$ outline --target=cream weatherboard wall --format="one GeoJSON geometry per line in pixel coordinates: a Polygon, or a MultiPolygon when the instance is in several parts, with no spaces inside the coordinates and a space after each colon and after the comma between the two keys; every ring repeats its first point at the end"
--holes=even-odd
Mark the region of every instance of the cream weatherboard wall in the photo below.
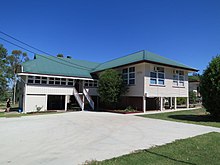
{"type": "Polygon", "coordinates": [[[27,85],[26,92],[26,94],[39,94],[54,95],[73,95],[73,87],[57,86],[51,86],[35,85],[27,85]]]}
{"type": "Polygon", "coordinates": [[[47,109],[47,95],[26,95],[25,98],[25,110],[26,114],[28,112],[34,112],[38,111],[38,107],[39,108],[40,108],[39,110],[41,111],[46,111],[47,109]]]}
{"type": "MultiPolygon", "coordinates": [[[[174,86],[173,83],[173,71],[177,68],[167,67],[160,65],[149,64],[145,63],[147,71],[144,80],[145,83],[144,88],[145,88],[144,90],[147,95],[147,97],[188,97],[188,71],[184,70],[181,71],[184,71],[184,86],[174,86]],[[150,72],[153,71],[153,70],[155,66],[160,67],[164,67],[165,79],[165,84],[163,85],[151,85],[150,82],[150,72]]],[[[176,70],[180,70],[182,69],[178,69],[176,70]]]]}
{"type": "Polygon", "coordinates": [[[135,67],[135,84],[133,85],[129,85],[129,90],[127,94],[126,92],[126,96],[132,96],[139,97],[143,97],[144,93],[144,79],[145,71],[145,67],[144,63],[138,63],[140,64],[128,65],[130,66],[121,67],[117,69],[121,74],[122,72],[122,70],[127,68],[134,67],[135,67]]]}
{"type": "MultiPolygon", "coordinates": [[[[129,86],[129,92],[125,96],[138,97],[176,97],[188,97],[188,71],[184,70],[184,86],[180,87],[173,85],[173,71],[177,68],[171,67],[167,67],[162,65],[158,65],[147,63],[142,62],[142,63],[131,65],[126,66],[115,69],[121,73],[122,73],[122,70],[126,68],[135,67],[135,84],[129,86]],[[150,85],[150,72],[153,71],[155,66],[164,68],[165,78],[165,85],[150,85]]],[[[25,112],[32,112],[36,111],[40,108],[41,111],[47,111],[47,103],[48,95],[64,95],[67,103],[69,96],[73,95],[73,86],[54,86],[39,84],[40,85],[34,84],[25,84],[23,92],[24,96],[23,109],[25,109],[25,112]]],[[[97,88],[91,87],[85,87],[87,90],[90,96],[94,96],[98,95],[97,88]]],[[[24,82],[26,77],[23,77],[24,82]]]]}
{"type": "Polygon", "coordinates": [[[168,67],[161,65],[152,64],[148,63],[138,63],[140,64],[131,65],[124,67],[119,68],[117,69],[121,74],[123,69],[131,67],[135,67],[135,84],[129,86],[129,92],[125,95],[128,96],[135,96],[140,97],[144,96],[145,92],[147,95],[147,97],[188,97],[188,71],[184,70],[181,71],[184,71],[184,86],[181,87],[173,85],[173,71],[177,69],[178,70],[182,70],[172,67],[168,67]],[[165,78],[165,84],[163,85],[151,85],[150,82],[150,72],[153,71],[154,67],[162,67],[164,68],[165,78]]]}
{"type": "MultiPolygon", "coordinates": [[[[126,96],[143,97],[144,93],[144,79],[145,71],[145,67],[144,63],[138,63],[140,64],[131,65],[123,67],[120,67],[116,69],[119,73],[122,73],[122,70],[126,68],[135,67],[135,84],[133,85],[129,85],[129,90],[127,94],[126,92],[126,96]]],[[[98,95],[97,88],[84,87],[89,90],[88,91],[90,95],[98,95]]]]}
{"type": "Polygon", "coordinates": [[[52,86],[34,85],[26,85],[25,92],[26,94],[24,100],[25,98],[25,103],[24,108],[26,113],[29,112],[33,112],[37,111],[37,108],[41,108],[40,111],[46,111],[47,109],[47,96],[50,95],[63,95],[68,96],[73,95],[73,87],[56,86],[52,86]]]}
{"type": "MultiPolygon", "coordinates": [[[[122,70],[126,68],[135,67],[135,84],[133,85],[129,85],[129,90],[126,96],[144,97],[145,93],[146,93],[148,98],[149,97],[188,97],[188,71],[184,70],[181,71],[184,71],[184,85],[183,87],[175,86],[173,84],[173,71],[177,69],[177,70],[181,70],[174,67],[168,67],[161,65],[152,64],[143,62],[143,63],[136,64],[118,68],[116,70],[122,73],[122,70]],[[162,67],[164,68],[165,78],[165,84],[163,85],[151,85],[150,82],[150,72],[153,71],[154,67],[162,67]]],[[[90,94],[95,95],[97,94],[96,88],[92,89],[93,88],[89,89],[90,93],[90,94]]]]}

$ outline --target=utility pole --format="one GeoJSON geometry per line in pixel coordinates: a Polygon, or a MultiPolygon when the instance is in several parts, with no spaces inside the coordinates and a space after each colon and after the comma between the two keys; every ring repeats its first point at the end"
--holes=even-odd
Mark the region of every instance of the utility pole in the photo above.
{"type": "Polygon", "coordinates": [[[16,98],[16,83],[17,83],[15,78],[14,83],[13,96],[13,105],[15,105],[15,104],[16,100],[15,102],[16,98]]]}

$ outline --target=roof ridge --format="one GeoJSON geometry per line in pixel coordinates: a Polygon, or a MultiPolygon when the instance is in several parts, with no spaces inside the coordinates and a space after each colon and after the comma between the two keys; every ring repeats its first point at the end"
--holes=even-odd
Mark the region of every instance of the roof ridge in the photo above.
{"type": "MultiPolygon", "coordinates": [[[[145,53],[150,53],[164,59],[168,60],[172,62],[174,62],[180,65],[183,65],[183,67],[189,68],[197,70],[197,69],[189,66],[181,62],[180,62],[177,60],[172,59],[165,56],[162,56],[158,54],[145,50],[147,52],[145,53]]],[[[147,57],[146,55],[146,60],[148,60],[147,57]]]]}
{"type": "Polygon", "coordinates": [[[73,65],[73,67],[79,67],[83,69],[89,70],[93,70],[94,68],[86,66],[84,66],[76,63],[78,62],[74,61],[75,60],[83,62],[87,62],[92,63],[97,65],[100,64],[100,63],[87,60],[75,59],[64,58],[62,57],[52,56],[37,54],[35,55],[38,55],[44,58],[49,58],[51,60],[55,59],[59,61],[56,62],[60,61],[58,62],[62,62],[62,61],[69,64],[73,65]]]}
{"type": "Polygon", "coordinates": [[[125,55],[117,58],[115,58],[111,60],[109,60],[99,64],[98,66],[93,69],[94,70],[99,67],[99,66],[108,62],[110,62],[121,58],[129,56],[136,53],[143,52],[145,51],[143,50],[141,50],[139,51],[125,55]]]}
{"type": "Polygon", "coordinates": [[[191,67],[183,63],[178,61],[178,60],[171,59],[167,57],[163,56],[153,53],[154,54],[161,57],[166,59],[177,63],[183,65],[187,67],[190,67],[191,69],[191,67]]]}
{"type": "Polygon", "coordinates": [[[77,61],[88,62],[96,64],[101,64],[98,62],[91,61],[87,60],[77,59],[69,58],[71,59],[65,58],[64,59],[64,60],[73,61],[73,63],[75,59],[77,61]]]}
{"type": "Polygon", "coordinates": [[[146,51],[147,50],[143,50],[143,60],[146,60],[146,55],[147,57],[146,51]]]}
{"type": "Polygon", "coordinates": [[[44,58],[45,59],[47,59],[53,61],[57,63],[60,63],[64,65],[79,69],[88,70],[86,71],[91,71],[92,69],[87,67],[76,64],[71,63],[68,61],[66,61],[54,56],[42,55],[37,54],[40,56],[44,58]]]}

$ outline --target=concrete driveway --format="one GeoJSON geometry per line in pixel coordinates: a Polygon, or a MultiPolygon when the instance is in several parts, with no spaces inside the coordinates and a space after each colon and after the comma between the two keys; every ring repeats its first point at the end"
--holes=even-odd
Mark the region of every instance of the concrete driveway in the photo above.
{"type": "Polygon", "coordinates": [[[43,164],[50,165],[62,164],[69,165],[77,164],[85,162],[87,160],[103,160],[129,153],[135,150],[148,148],[152,146],[164,144],[179,139],[190,137],[209,132],[214,131],[220,132],[220,129],[216,128],[181,123],[145,118],[135,116],[106,113],[88,112],[71,112],[73,113],[56,114],[36,116],[32,116],[17,118],[0,118],[0,164],[33,165],[43,164]]]}

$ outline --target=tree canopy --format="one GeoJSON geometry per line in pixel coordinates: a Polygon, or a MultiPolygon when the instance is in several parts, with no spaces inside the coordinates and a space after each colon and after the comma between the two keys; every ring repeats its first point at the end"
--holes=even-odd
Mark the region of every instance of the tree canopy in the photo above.
{"type": "Polygon", "coordinates": [[[7,68],[8,70],[7,65],[7,50],[3,47],[4,46],[0,44],[0,92],[1,98],[0,96],[0,101],[5,100],[5,99],[7,96],[7,88],[8,88],[6,75],[7,73],[7,68]]]}
{"type": "Polygon", "coordinates": [[[193,76],[188,76],[188,81],[191,82],[195,82],[196,80],[196,82],[200,81],[200,76],[198,75],[191,75],[193,76]]]}
{"type": "Polygon", "coordinates": [[[111,69],[110,69],[103,72],[99,75],[99,83],[98,92],[100,96],[101,102],[103,102],[105,105],[110,106],[113,108],[116,108],[120,98],[122,94],[125,94],[127,90],[126,86],[123,84],[123,80],[121,75],[116,71],[111,69]]]}
{"type": "Polygon", "coordinates": [[[220,117],[220,55],[217,55],[216,57],[212,59],[208,66],[204,71],[202,77],[201,75],[200,88],[200,92],[202,96],[202,101],[204,106],[209,113],[210,111],[210,114],[216,117],[220,117]]]}
{"type": "Polygon", "coordinates": [[[1,101],[6,99],[7,96],[8,98],[9,84],[13,87],[15,92],[16,87],[16,83],[18,79],[16,73],[19,71],[21,64],[22,63],[28,60],[29,60],[27,53],[23,52],[20,50],[13,50],[11,54],[9,55],[6,48],[4,48],[4,46],[0,44],[0,97],[1,95],[0,99],[1,101]]]}

